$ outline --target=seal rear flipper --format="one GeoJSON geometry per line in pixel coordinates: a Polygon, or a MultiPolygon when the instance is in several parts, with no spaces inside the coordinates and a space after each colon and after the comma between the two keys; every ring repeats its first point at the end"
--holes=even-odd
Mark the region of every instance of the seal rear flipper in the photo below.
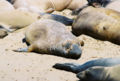
{"type": "Polygon", "coordinates": [[[53,65],[53,68],[60,69],[60,70],[64,70],[75,73],[78,73],[80,71],[77,71],[76,67],[81,66],[79,64],[71,63],[55,63],[57,64],[53,65]]]}
{"type": "Polygon", "coordinates": [[[20,48],[18,49],[12,51],[19,52],[28,52],[28,48],[20,48]]]}

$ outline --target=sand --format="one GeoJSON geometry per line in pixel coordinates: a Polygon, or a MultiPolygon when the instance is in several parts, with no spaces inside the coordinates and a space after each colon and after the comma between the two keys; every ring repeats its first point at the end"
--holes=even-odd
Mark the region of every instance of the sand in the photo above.
{"type": "Polygon", "coordinates": [[[22,43],[22,39],[24,38],[24,28],[13,33],[11,33],[6,37],[2,39],[0,39],[0,81],[77,81],[79,80],[74,73],[65,71],[52,68],[52,66],[56,63],[62,63],[69,62],[82,64],[83,63],[90,60],[99,58],[116,57],[120,57],[120,46],[107,41],[101,41],[93,38],[86,35],[82,35],[78,37],[81,39],[83,39],[83,40],[85,44],[82,48],[83,52],[81,58],[77,60],[64,58],[62,57],[51,55],[45,54],[41,54],[29,52],[25,53],[26,52],[15,52],[12,50],[24,47],[26,47],[26,44],[22,43]]]}

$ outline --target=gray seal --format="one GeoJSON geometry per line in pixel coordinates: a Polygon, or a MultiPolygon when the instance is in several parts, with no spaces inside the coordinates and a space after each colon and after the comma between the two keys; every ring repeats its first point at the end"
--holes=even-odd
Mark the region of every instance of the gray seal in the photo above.
{"type": "Polygon", "coordinates": [[[30,25],[26,31],[25,36],[25,37],[24,41],[29,45],[28,48],[22,49],[22,48],[15,51],[22,52],[33,52],[33,51],[38,53],[45,54],[51,54],[61,56],[68,58],[71,58],[76,59],[80,58],[80,57],[82,53],[81,46],[81,43],[84,41],[81,41],[69,31],[68,32],[65,28],[67,27],[65,25],[59,22],[53,20],[47,19],[40,19],[40,20],[30,25]]]}
{"type": "Polygon", "coordinates": [[[120,78],[118,77],[120,73],[119,70],[120,72],[120,58],[104,58],[100,59],[92,60],[80,65],[81,64],[71,63],[62,63],[64,64],[60,63],[57,63],[53,66],[54,68],[68,71],[72,72],[77,73],[77,77],[81,80],[79,81],[120,81],[120,78]]]}

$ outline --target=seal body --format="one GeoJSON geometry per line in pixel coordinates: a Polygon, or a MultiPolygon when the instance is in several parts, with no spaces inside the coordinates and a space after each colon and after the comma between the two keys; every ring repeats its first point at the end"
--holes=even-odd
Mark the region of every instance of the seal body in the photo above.
{"type": "Polygon", "coordinates": [[[15,30],[29,25],[35,21],[39,19],[39,15],[35,13],[31,13],[26,11],[15,10],[12,4],[10,3],[6,0],[0,0],[0,27],[2,24],[2,28],[9,29],[7,30],[11,29],[11,32],[14,28],[15,30]]]}
{"type": "Polygon", "coordinates": [[[69,71],[76,73],[82,72],[83,71],[89,68],[97,66],[109,67],[114,66],[120,64],[120,58],[102,58],[104,59],[100,59],[92,60],[88,61],[82,64],[70,63],[62,63],[64,64],[58,63],[53,66],[53,67],[59,69],[61,69],[69,71]]]}
{"type": "Polygon", "coordinates": [[[88,1],[88,5],[96,7],[105,7],[106,8],[115,10],[120,12],[120,7],[119,9],[120,1],[120,0],[86,0],[88,1]]]}
{"type": "Polygon", "coordinates": [[[0,13],[5,11],[9,11],[14,10],[14,9],[13,5],[8,2],[9,1],[4,0],[0,0],[0,10],[1,12],[0,13]]]}
{"type": "Polygon", "coordinates": [[[110,0],[112,1],[108,4],[107,4],[105,8],[112,9],[117,11],[120,12],[120,6],[119,8],[120,2],[120,0],[110,0]]]}
{"type": "Polygon", "coordinates": [[[70,25],[71,26],[73,22],[73,19],[71,19],[67,17],[61,15],[53,14],[45,13],[41,13],[40,15],[40,19],[49,19],[57,21],[62,23],[66,25],[70,25]]]}
{"type": "Polygon", "coordinates": [[[80,47],[81,47],[80,41],[81,43],[81,41],[76,38],[73,34],[65,29],[65,25],[59,22],[53,20],[45,19],[40,19],[40,20],[30,25],[27,30],[25,34],[25,39],[24,39],[28,45],[29,45],[27,50],[17,50],[20,51],[25,51],[32,52],[32,51],[44,54],[52,54],[65,57],[77,59],[80,57],[82,52],[80,47]]]}
{"type": "Polygon", "coordinates": [[[74,35],[78,36],[82,34],[85,34],[101,40],[107,40],[117,44],[120,44],[120,34],[118,33],[120,28],[120,13],[116,11],[110,9],[102,8],[86,7],[88,8],[83,9],[79,14],[73,23],[72,27],[72,31],[74,35]]]}
{"type": "Polygon", "coordinates": [[[42,12],[46,12],[50,13],[55,10],[55,11],[59,11],[63,10],[67,8],[71,9],[75,9],[78,8],[87,3],[87,1],[85,0],[60,0],[62,1],[54,0],[34,0],[36,1],[32,0],[14,0],[13,4],[16,9],[28,10],[29,11],[38,13],[42,12]]]}
{"type": "Polygon", "coordinates": [[[77,74],[77,77],[82,81],[120,81],[120,76],[119,78],[120,70],[120,65],[115,65],[117,66],[107,67],[93,67],[86,70],[77,74]]]}
{"type": "Polygon", "coordinates": [[[26,11],[12,10],[10,11],[8,11],[0,12],[0,23],[3,24],[7,25],[8,27],[8,29],[17,29],[22,28],[29,25],[34,22],[38,20],[39,19],[39,15],[34,13],[31,13],[26,11]]]}
{"type": "Polygon", "coordinates": [[[72,0],[72,1],[67,8],[73,10],[80,8],[88,3],[87,0],[72,0]]]}
{"type": "Polygon", "coordinates": [[[86,63],[79,65],[81,64],[71,63],[62,63],[64,64],[60,63],[56,63],[53,67],[57,69],[66,70],[72,72],[77,73],[77,77],[81,80],[79,81],[120,81],[119,75],[120,67],[120,58],[103,58],[101,59],[91,60],[87,62],[84,62],[86,63]]]}

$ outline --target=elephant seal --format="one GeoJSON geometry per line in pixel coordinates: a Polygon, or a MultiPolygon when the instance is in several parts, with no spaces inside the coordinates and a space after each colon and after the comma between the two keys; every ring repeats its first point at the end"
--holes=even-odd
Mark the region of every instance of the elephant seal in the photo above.
{"type": "Polygon", "coordinates": [[[78,15],[80,11],[89,6],[92,6],[96,8],[105,8],[114,10],[120,12],[120,6],[119,8],[120,2],[120,0],[87,0],[88,2],[88,4],[86,4],[81,7],[77,9],[72,12],[72,15],[78,15]]]}
{"type": "Polygon", "coordinates": [[[86,4],[88,2],[85,0],[60,0],[62,1],[54,0],[34,0],[36,1],[32,0],[13,0],[13,2],[12,0],[13,4],[16,9],[27,10],[29,11],[38,13],[43,12],[51,13],[52,12],[55,10],[55,11],[59,11],[63,10],[67,8],[68,9],[75,9],[81,7],[81,6],[86,4]]]}
{"type": "Polygon", "coordinates": [[[38,19],[36,18],[40,15],[36,15],[33,13],[27,12],[15,10],[12,4],[10,3],[6,0],[0,0],[0,28],[1,30],[0,30],[2,33],[1,37],[4,37],[4,34],[6,37],[7,33],[5,32],[8,32],[9,34],[9,32],[14,30],[15,29],[16,30],[18,28],[23,28],[21,27],[26,26],[30,24],[36,20],[38,19]],[[2,29],[1,28],[2,26],[2,29]]]}
{"type": "Polygon", "coordinates": [[[39,19],[39,15],[34,13],[31,13],[26,11],[14,10],[10,10],[12,11],[8,11],[0,12],[0,24],[8,25],[6,26],[7,28],[5,29],[9,29],[14,30],[22,28],[31,24],[39,19]]]}
{"type": "Polygon", "coordinates": [[[13,50],[19,52],[35,52],[45,54],[51,54],[61,56],[68,58],[71,58],[76,59],[80,58],[82,52],[81,47],[80,49],[82,43],[84,42],[80,40],[77,39],[69,30],[68,32],[65,28],[65,25],[59,22],[53,20],[47,19],[39,19],[41,20],[37,21],[29,26],[27,30],[26,29],[25,37],[24,41],[27,43],[28,47],[29,48],[21,48],[17,50],[13,50]]]}
{"type": "Polygon", "coordinates": [[[58,69],[65,70],[75,73],[78,73],[83,71],[87,69],[92,67],[97,66],[109,67],[114,66],[120,64],[120,58],[101,58],[103,59],[99,59],[91,60],[87,62],[84,62],[86,63],[79,65],[81,64],[71,63],[62,63],[64,64],[60,63],[56,63],[53,67],[58,69]]]}
{"type": "Polygon", "coordinates": [[[53,67],[57,69],[65,70],[70,71],[76,73],[77,73],[77,77],[81,80],[79,81],[119,81],[120,79],[119,77],[118,79],[120,68],[120,58],[101,58],[103,59],[98,59],[89,61],[81,65],[80,64],[72,63],[62,63],[64,64],[60,63],[56,63],[53,67]]]}
{"type": "Polygon", "coordinates": [[[4,28],[10,30],[8,31],[12,31],[11,32],[16,30],[27,26],[40,19],[50,19],[58,21],[66,25],[72,25],[73,21],[73,19],[68,18],[64,16],[53,14],[42,13],[38,14],[29,12],[27,11],[16,10],[12,10],[10,11],[6,11],[0,12],[0,26],[2,24],[3,25],[7,25],[5,26],[4,27],[4,28]]]}
{"type": "Polygon", "coordinates": [[[86,70],[77,74],[77,76],[80,80],[81,81],[120,81],[120,76],[119,78],[120,72],[120,65],[115,65],[117,66],[107,67],[93,67],[86,70]]]}
{"type": "Polygon", "coordinates": [[[120,12],[120,7],[119,9],[120,1],[120,0],[86,0],[88,1],[88,5],[90,5],[96,7],[105,7],[106,8],[115,10],[120,12]]]}
{"type": "Polygon", "coordinates": [[[91,7],[87,7],[81,11],[77,17],[74,21],[72,25],[72,33],[77,36],[82,35],[80,34],[85,34],[93,37],[97,39],[110,41],[116,44],[120,44],[120,36],[119,32],[120,28],[120,12],[115,11],[110,9],[102,8],[96,8],[89,6],[91,7]]]}
{"type": "Polygon", "coordinates": [[[0,13],[4,11],[9,11],[14,10],[14,9],[13,5],[8,2],[9,1],[4,0],[0,0],[0,10],[1,12],[0,13]]]}
{"type": "Polygon", "coordinates": [[[51,19],[62,23],[66,25],[70,25],[71,26],[73,22],[73,19],[68,18],[64,16],[55,14],[44,13],[40,13],[40,19],[51,19]]]}

